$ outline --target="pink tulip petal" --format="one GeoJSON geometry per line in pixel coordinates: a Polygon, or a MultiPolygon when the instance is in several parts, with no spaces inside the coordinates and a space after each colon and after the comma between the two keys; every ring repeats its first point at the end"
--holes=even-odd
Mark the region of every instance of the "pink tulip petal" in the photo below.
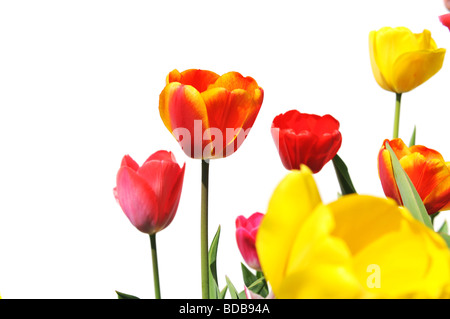
{"type": "Polygon", "coordinates": [[[156,232],[156,219],[158,215],[158,201],[156,195],[146,181],[141,177],[132,169],[126,166],[121,166],[117,175],[117,196],[122,209],[132,224],[139,230],[145,233],[152,234],[156,232]]]}

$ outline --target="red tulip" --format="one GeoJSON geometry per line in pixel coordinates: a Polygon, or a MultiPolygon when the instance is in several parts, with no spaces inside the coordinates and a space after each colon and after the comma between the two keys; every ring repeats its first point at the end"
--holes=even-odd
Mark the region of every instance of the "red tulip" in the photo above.
{"type": "Polygon", "coordinates": [[[236,220],[236,236],[238,247],[241,253],[241,254],[248,266],[260,272],[261,268],[255,246],[255,242],[258,229],[262,219],[264,215],[258,212],[251,215],[248,219],[243,216],[239,216],[236,220]]]}
{"type": "Polygon", "coordinates": [[[439,18],[440,22],[450,30],[450,13],[447,14],[439,16],[439,18]]]}
{"type": "Polygon", "coordinates": [[[157,233],[167,227],[172,221],[176,213],[180,199],[184,176],[185,168],[185,163],[182,168],[177,163],[174,156],[171,152],[163,151],[158,151],[149,157],[141,167],[128,155],[124,156],[119,170],[117,176],[117,185],[114,190],[115,196],[124,212],[132,224],[139,230],[150,235],[157,233]]]}
{"type": "Polygon", "coordinates": [[[169,73],[166,79],[166,85],[160,95],[159,104],[160,115],[166,127],[179,143],[186,155],[192,158],[203,159],[223,158],[234,153],[244,141],[250,130],[258,114],[263,101],[263,91],[252,77],[244,77],[236,72],[229,72],[221,76],[211,71],[190,69],[182,72],[175,70],[169,73]]]}
{"type": "Polygon", "coordinates": [[[301,113],[295,109],[279,115],[273,120],[271,131],[282,162],[287,170],[300,169],[301,163],[307,166],[315,173],[319,172],[327,162],[328,162],[337,154],[342,142],[342,137],[339,131],[339,122],[330,115],[320,116],[312,114],[301,113]]]}
{"type": "Polygon", "coordinates": [[[420,145],[416,145],[408,148],[400,138],[389,141],[385,140],[379,152],[378,159],[378,169],[381,182],[385,195],[396,200],[399,205],[403,205],[400,193],[397,186],[393,172],[390,154],[384,145],[387,141],[398,158],[403,169],[410,179],[417,191],[424,204],[427,211],[430,215],[442,210],[446,210],[450,209],[450,163],[445,162],[441,154],[436,151],[420,145]]]}

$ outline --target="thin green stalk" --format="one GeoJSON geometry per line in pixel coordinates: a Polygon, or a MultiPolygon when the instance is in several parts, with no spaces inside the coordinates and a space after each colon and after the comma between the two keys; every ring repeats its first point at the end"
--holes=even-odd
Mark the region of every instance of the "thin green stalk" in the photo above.
{"type": "Polygon", "coordinates": [[[154,283],[155,295],[155,299],[161,299],[160,287],[159,278],[159,274],[157,257],[156,238],[156,234],[151,234],[153,235],[149,235],[150,239],[151,247],[152,260],[153,270],[154,283]]]}
{"type": "Polygon", "coordinates": [[[201,179],[202,183],[201,188],[201,267],[202,289],[202,299],[209,299],[209,272],[208,249],[208,195],[209,173],[209,160],[202,160],[202,174],[201,179]]]}
{"type": "Polygon", "coordinates": [[[401,99],[402,93],[396,93],[396,101],[395,112],[394,127],[393,138],[398,138],[399,132],[399,127],[400,113],[401,99]]]}

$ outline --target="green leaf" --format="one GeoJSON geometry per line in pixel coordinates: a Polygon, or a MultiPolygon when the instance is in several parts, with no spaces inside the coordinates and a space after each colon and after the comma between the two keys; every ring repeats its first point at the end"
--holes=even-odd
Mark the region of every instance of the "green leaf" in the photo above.
{"type": "Polygon", "coordinates": [[[240,299],[239,296],[239,294],[234,286],[228,277],[226,275],[226,280],[229,291],[232,299],[240,299]]]}
{"type": "Polygon", "coordinates": [[[132,295],[123,293],[118,291],[115,291],[118,297],[118,299],[141,299],[137,297],[132,295]]]}
{"type": "Polygon", "coordinates": [[[446,233],[439,233],[439,234],[445,241],[448,247],[450,248],[450,235],[449,235],[446,233]]]}
{"type": "Polygon", "coordinates": [[[448,234],[449,232],[448,225],[447,221],[444,221],[444,222],[438,231],[440,233],[448,234]]]}
{"type": "Polygon", "coordinates": [[[416,126],[414,126],[414,129],[410,140],[409,147],[414,146],[416,142],[416,126]]]}
{"type": "Polygon", "coordinates": [[[431,229],[433,229],[432,225],[431,220],[421,199],[414,186],[408,176],[403,169],[395,153],[390,146],[387,141],[385,145],[390,154],[394,175],[398,189],[399,189],[403,204],[410,212],[414,218],[420,221],[424,224],[431,229]]]}
{"type": "Polygon", "coordinates": [[[242,273],[243,275],[243,279],[245,286],[253,292],[262,296],[265,297],[268,295],[268,289],[267,284],[264,277],[261,272],[257,272],[257,274],[256,275],[251,272],[243,263],[241,263],[242,273]]]}
{"type": "Polygon", "coordinates": [[[341,189],[342,195],[352,194],[356,192],[349,174],[348,169],[346,165],[342,159],[336,154],[332,160],[334,168],[335,168],[337,178],[341,189]]]}
{"type": "Polygon", "coordinates": [[[221,228],[219,224],[218,229],[211,243],[208,255],[210,272],[209,270],[209,299],[215,299],[219,298],[220,293],[219,288],[217,276],[217,254],[221,228]]]}
{"type": "Polygon", "coordinates": [[[226,285],[219,294],[218,299],[225,299],[226,294],[228,287],[227,285],[226,285]]]}

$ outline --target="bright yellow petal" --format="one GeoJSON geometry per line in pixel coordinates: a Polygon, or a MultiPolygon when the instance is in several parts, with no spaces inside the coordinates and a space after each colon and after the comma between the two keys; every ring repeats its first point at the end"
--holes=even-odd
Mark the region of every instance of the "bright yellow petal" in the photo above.
{"type": "Polygon", "coordinates": [[[334,219],[330,210],[327,206],[320,204],[314,211],[305,221],[298,230],[297,235],[286,270],[286,275],[279,289],[274,289],[274,293],[277,298],[356,298],[362,295],[363,289],[354,274],[351,253],[345,242],[341,239],[330,235],[335,226],[334,219]]]}
{"type": "Polygon", "coordinates": [[[321,201],[312,173],[306,166],[302,166],[300,171],[292,171],[282,180],[275,190],[269,203],[267,212],[261,223],[256,240],[256,246],[263,271],[275,292],[281,283],[285,275],[286,267],[291,254],[292,247],[301,226],[303,222],[321,201]]]}
{"type": "Polygon", "coordinates": [[[449,282],[450,266],[449,251],[444,241],[435,233],[417,220],[413,219],[406,209],[398,207],[394,201],[368,196],[348,195],[329,205],[335,218],[335,230],[330,234],[343,240],[351,250],[355,274],[361,284],[370,293],[381,298],[437,298],[443,294],[449,282]],[[380,271],[380,287],[370,287],[367,281],[371,274],[369,270],[371,266],[376,266],[380,271]]]}
{"type": "Polygon", "coordinates": [[[394,74],[392,76],[393,85],[395,92],[401,93],[410,91],[425,82],[438,72],[442,67],[446,51],[445,49],[440,49],[436,50],[430,51],[429,50],[409,52],[405,53],[398,58],[393,65],[394,74]]]}

